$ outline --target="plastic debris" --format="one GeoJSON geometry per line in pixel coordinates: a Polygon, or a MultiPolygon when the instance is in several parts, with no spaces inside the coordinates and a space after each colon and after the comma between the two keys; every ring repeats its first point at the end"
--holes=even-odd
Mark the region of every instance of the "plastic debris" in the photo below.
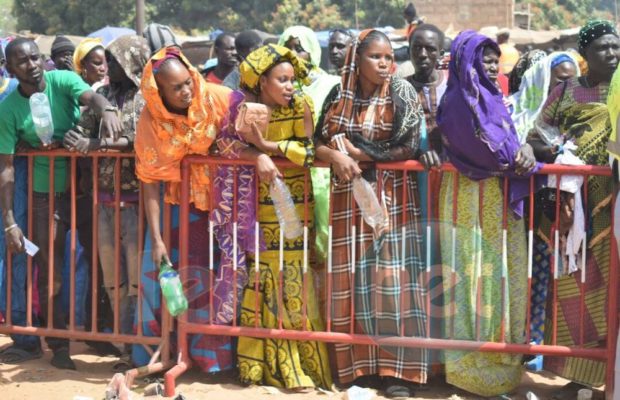
{"type": "Polygon", "coordinates": [[[351,386],[345,393],[344,400],[372,400],[375,396],[375,392],[369,389],[356,386],[351,386]]]}
{"type": "Polygon", "coordinates": [[[534,394],[533,392],[529,391],[526,395],[527,400],[539,400],[539,397],[534,394]]]}

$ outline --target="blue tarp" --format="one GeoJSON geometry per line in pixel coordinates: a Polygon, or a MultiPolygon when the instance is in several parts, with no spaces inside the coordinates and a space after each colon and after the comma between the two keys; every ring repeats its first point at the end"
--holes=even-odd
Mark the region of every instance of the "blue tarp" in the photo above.
{"type": "Polygon", "coordinates": [[[87,36],[91,38],[98,38],[102,39],[104,45],[107,46],[111,42],[117,38],[124,35],[134,35],[136,34],[135,30],[129,28],[119,27],[113,27],[107,26],[103,28],[89,34],[87,36]]]}

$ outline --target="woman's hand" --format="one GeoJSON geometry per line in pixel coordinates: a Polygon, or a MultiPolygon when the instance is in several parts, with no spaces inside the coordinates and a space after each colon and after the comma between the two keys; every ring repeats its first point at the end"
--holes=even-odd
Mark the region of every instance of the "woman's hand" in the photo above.
{"type": "Polygon", "coordinates": [[[560,203],[559,224],[560,234],[565,234],[569,231],[573,224],[574,218],[575,199],[574,194],[570,193],[566,193],[565,196],[560,196],[561,201],[560,203]]]}
{"type": "Polygon", "coordinates": [[[420,162],[423,164],[425,169],[428,170],[432,168],[440,168],[442,163],[440,158],[436,151],[432,150],[430,150],[426,152],[420,157],[420,162]]]}
{"type": "Polygon", "coordinates": [[[172,265],[172,264],[168,256],[167,250],[164,243],[161,239],[153,242],[152,247],[152,260],[157,268],[160,266],[162,262],[166,262],[168,265],[172,265]]]}
{"type": "Polygon", "coordinates": [[[340,181],[347,182],[351,181],[354,178],[361,175],[361,170],[358,164],[354,159],[347,155],[335,150],[332,163],[333,170],[340,181]]]}
{"type": "Polygon", "coordinates": [[[526,143],[518,150],[515,160],[516,168],[515,170],[517,174],[522,175],[527,173],[533,169],[536,165],[536,161],[533,150],[532,146],[526,143]]]}
{"type": "Polygon", "coordinates": [[[281,173],[273,162],[273,161],[269,155],[263,153],[258,156],[256,160],[257,170],[259,177],[262,182],[269,183],[276,178],[283,177],[281,173]]]}
{"type": "Polygon", "coordinates": [[[74,130],[69,130],[65,135],[63,141],[64,147],[71,151],[77,151],[83,154],[87,154],[91,149],[91,140],[83,136],[78,132],[74,130]]]}

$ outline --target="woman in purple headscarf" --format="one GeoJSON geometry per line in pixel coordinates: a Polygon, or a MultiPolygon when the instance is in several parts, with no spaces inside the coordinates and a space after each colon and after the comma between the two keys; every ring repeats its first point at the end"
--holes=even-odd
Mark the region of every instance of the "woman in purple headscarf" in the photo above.
{"type": "MultiPolygon", "coordinates": [[[[464,340],[502,341],[502,320],[504,325],[504,340],[509,343],[523,343],[526,320],[527,286],[527,254],[524,224],[521,218],[523,197],[527,196],[527,179],[522,179],[538,169],[530,145],[521,145],[496,80],[500,50],[494,41],[473,31],[464,31],[453,42],[448,86],[438,111],[437,121],[441,132],[446,157],[459,171],[458,179],[454,174],[444,174],[440,195],[439,213],[442,220],[441,236],[444,282],[457,282],[452,288],[449,283],[444,288],[447,297],[454,302],[445,306],[445,327],[448,337],[464,340]],[[510,178],[508,194],[510,207],[507,218],[507,240],[503,240],[503,209],[504,201],[503,176],[510,178]],[[456,231],[452,230],[453,206],[456,206],[456,231]],[[509,283],[503,288],[506,292],[502,297],[502,278],[509,283]],[[458,180],[458,190],[454,192],[454,178],[458,180]]],[[[448,383],[481,396],[495,396],[511,392],[521,382],[522,368],[520,355],[449,351],[446,354],[446,376],[448,383]]]]}

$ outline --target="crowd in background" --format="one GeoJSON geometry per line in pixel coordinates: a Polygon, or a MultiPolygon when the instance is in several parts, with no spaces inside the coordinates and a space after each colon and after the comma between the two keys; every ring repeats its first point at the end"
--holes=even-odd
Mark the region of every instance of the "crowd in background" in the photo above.
{"type": "MultiPolygon", "coordinates": [[[[279,328],[312,331],[325,331],[324,277],[331,223],[331,330],[364,334],[524,343],[528,329],[535,343],[549,342],[552,323],[557,323],[557,345],[595,347],[604,345],[608,330],[606,304],[611,255],[613,194],[617,187],[620,144],[616,131],[620,105],[620,40],[615,25],[605,20],[588,21],[580,30],[577,50],[556,51],[528,50],[520,55],[502,30],[495,40],[467,29],[450,41],[439,28],[418,18],[411,3],[405,10],[409,63],[398,66],[390,39],[379,30],[367,29],[355,35],[346,29],[331,30],[328,47],[331,73],[320,68],[321,48],[314,32],[305,26],[290,26],[275,43],[265,44],[255,31],[221,34],[213,44],[218,64],[199,70],[188,61],[169,27],[152,23],[141,36],[121,36],[106,46],[98,39],[85,39],[76,47],[63,35],[56,38],[47,61],[30,38],[3,40],[2,66],[6,71],[0,83],[0,204],[4,226],[1,262],[12,251],[12,323],[26,324],[25,235],[41,247],[36,256],[38,305],[35,322],[46,325],[49,290],[53,299],[53,328],[66,329],[68,315],[60,300],[70,218],[69,164],[66,157],[56,157],[52,171],[48,157],[36,156],[33,163],[32,204],[27,204],[28,164],[20,152],[61,147],[85,155],[95,151],[134,152],[135,158],[102,157],[97,164],[98,191],[93,193],[93,162],[85,157],[78,164],[77,232],[88,264],[97,245],[100,279],[98,330],[109,328],[115,301],[119,301],[121,334],[135,333],[138,290],[142,287],[142,329],[146,334],[158,332],[161,310],[155,275],[161,263],[178,263],[178,241],[165,245],[160,218],[163,203],[180,204],[181,160],[191,154],[251,161],[255,166],[218,167],[214,176],[205,165],[190,165],[191,211],[189,265],[208,267],[210,247],[216,247],[215,281],[209,291],[191,297],[190,322],[279,328]],[[531,296],[528,300],[528,203],[530,179],[544,163],[612,166],[615,176],[536,180],[531,296]],[[288,186],[298,217],[309,205],[310,254],[307,260],[302,236],[280,240],[280,226],[269,187],[279,179],[288,186]],[[364,178],[378,193],[386,223],[371,226],[353,203],[356,180],[364,178]],[[54,127],[52,144],[41,143],[30,112],[29,97],[40,91],[48,96],[54,127]],[[269,124],[241,131],[235,128],[242,105],[267,105],[269,124]],[[454,295],[453,305],[445,295],[430,311],[425,299],[429,289],[421,276],[429,264],[433,271],[432,286],[454,295]],[[428,172],[420,173],[376,169],[374,162],[420,160],[428,172]],[[121,286],[115,287],[115,209],[120,210],[121,286]],[[140,189],[148,227],[143,250],[138,247],[140,189]],[[585,275],[586,324],[580,332],[580,283],[585,275]],[[556,230],[560,238],[559,271],[550,268],[556,230]],[[50,253],[49,219],[51,204],[54,217],[53,260],[50,253]],[[553,297],[560,302],[556,319],[547,310],[553,297]],[[450,161],[460,174],[442,173],[439,168],[450,161]],[[314,277],[304,284],[304,266],[307,262],[314,277]],[[278,297],[280,267],[284,276],[282,302],[278,297]],[[291,167],[277,167],[274,158],[287,158],[291,167]],[[315,159],[330,164],[331,168],[313,168],[315,159]],[[32,230],[27,232],[27,209],[32,213],[32,230]],[[93,242],[93,218],[97,218],[97,241],[93,242]],[[312,187],[303,187],[308,168],[312,187]],[[50,267],[54,272],[54,286],[49,288],[50,267]],[[120,188],[114,176],[120,167],[120,188]],[[99,204],[93,216],[93,195],[99,204]],[[510,209],[504,222],[504,202],[510,209]]],[[[238,368],[240,382],[301,390],[333,384],[378,387],[389,398],[408,398],[432,376],[443,375],[448,383],[479,396],[489,397],[512,393],[522,380],[523,355],[444,350],[439,357],[427,349],[313,342],[263,338],[193,335],[189,345],[194,363],[208,373],[238,368]]],[[[545,357],[544,368],[573,382],[557,394],[557,398],[573,399],[578,388],[605,384],[605,362],[578,358],[545,357]]],[[[42,356],[40,338],[14,334],[11,346],[0,351],[0,363],[18,363],[42,356]]],[[[118,371],[147,363],[150,356],[139,344],[118,349],[107,342],[88,342],[97,352],[119,356],[118,371]]],[[[46,337],[56,368],[75,369],[67,339],[46,337]]],[[[178,229],[178,207],[174,207],[172,229],[178,229]]]]}

